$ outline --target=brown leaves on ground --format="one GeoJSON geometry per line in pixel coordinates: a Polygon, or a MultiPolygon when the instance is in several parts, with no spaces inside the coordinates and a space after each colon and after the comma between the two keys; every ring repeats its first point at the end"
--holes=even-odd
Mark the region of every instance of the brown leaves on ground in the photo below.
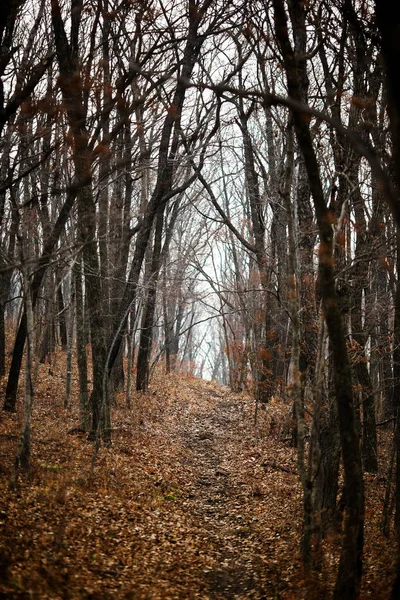
{"type": "MultiPolygon", "coordinates": [[[[341,540],[336,534],[323,543],[322,570],[311,579],[302,572],[299,550],[301,531],[301,494],[294,451],[274,435],[288,408],[277,401],[259,414],[258,426],[254,427],[254,404],[248,396],[232,394],[225,388],[184,376],[157,376],[148,394],[134,397],[131,410],[126,409],[122,395],[113,410],[112,448],[101,448],[92,476],[90,470],[93,448],[84,435],[67,433],[78,424],[76,409],[63,410],[63,380],[43,367],[37,388],[32,426],[32,469],[28,478],[20,478],[17,490],[12,491],[9,485],[22,417],[2,413],[0,424],[0,599],[123,599],[262,598],[273,599],[322,598],[332,590],[341,540]]],[[[384,478],[372,477],[367,480],[368,497],[363,598],[386,598],[393,575],[391,542],[381,536],[380,525],[384,478]]]]}

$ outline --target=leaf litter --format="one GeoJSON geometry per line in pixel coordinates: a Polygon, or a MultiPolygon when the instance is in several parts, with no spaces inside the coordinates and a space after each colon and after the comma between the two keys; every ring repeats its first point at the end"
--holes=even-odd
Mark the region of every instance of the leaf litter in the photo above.
{"type": "MultiPolygon", "coordinates": [[[[157,374],[149,392],[134,396],[131,409],[125,408],[123,395],[119,395],[113,410],[112,447],[100,449],[93,475],[90,471],[93,448],[84,435],[70,432],[77,428],[77,397],[72,408],[64,410],[60,378],[50,375],[39,379],[34,408],[32,434],[32,468],[28,477],[22,477],[15,492],[9,486],[22,416],[2,413],[0,423],[1,480],[0,499],[0,598],[26,600],[112,599],[274,599],[320,598],[332,592],[340,547],[340,535],[331,535],[323,542],[322,569],[311,577],[303,572],[299,552],[302,525],[301,492],[294,450],[278,437],[276,425],[286,419],[288,406],[277,400],[259,414],[258,426],[254,426],[254,401],[245,394],[234,394],[226,388],[187,376],[157,374]]],[[[387,539],[379,532],[384,477],[367,480],[367,502],[366,547],[363,598],[386,598],[394,572],[394,557],[387,539]]]]}

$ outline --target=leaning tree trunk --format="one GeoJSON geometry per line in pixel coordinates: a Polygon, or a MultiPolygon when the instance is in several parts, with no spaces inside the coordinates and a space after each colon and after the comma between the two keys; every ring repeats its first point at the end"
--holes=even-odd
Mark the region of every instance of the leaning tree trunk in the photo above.
{"type": "MultiPolygon", "coordinates": [[[[355,343],[355,359],[354,370],[361,388],[361,392],[363,439],[362,452],[364,469],[368,472],[376,473],[378,469],[376,421],[375,414],[375,398],[371,376],[367,366],[367,357],[366,348],[368,337],[362,322],[363,300],[363,290],[366,289],[368,278],[368,271],[371,255],[371,236],[367,230],[363,206],[356,206],[356,216],[359,229],[357,233],[355,256],[355,266],[353,271],[352,286],[351,321],[352,338],[355,343]]],[[[358,198],[355,202],[360,203],[362,198],[358,198]]]]}
{"type": "Polygon", "coordinates": [[[209,4],[206,1],[204,12],[198,10],[194,3],[190,1],[188,15],[189,22],[186,44],[182,58],[181,76],[178,80],[171,104],[175,111],[169,111],[163,123],[159,146],[156,183],[151,197],[146,208],[137,237],[134,254],[126,286],[113,325],[113,332],[110,345],[111,349],[107,366],[110,372],[117,356],[122,341],[125,322],[128,314],[128,309],[136,299],[138,284],[143,263],[156,216],[168,199],[174,195],[172,190],[175,170],[175,156],[180,133],[180,115],[184,105],[187,88],[186,81],[190,80],[194,68],[198,59],[204,38],[199,32],[201,21],[209,4]]]}
{"type": "MultiPolygon", "coordinates": [[[[313,146],[308,123],[300,112],[294,112],[294,120],[297,139],[305,162],[318,225],[320,239],[319,256],[319,279],[323,310],[331,346],[335,370],[334,381],[340,428],[340,435],[346,487],[347,512],[344,524],[342,548],[334,595],[335,600],[348,600],[356,598],[360,589],[362,568],[364,506],[364,494],[361,458],[358,437],[355,424],[351,370],[346,344],[346,339],[341,316],[340,304],[335,287],[333,256],[333,233],[330,214],[326,205],[318,164],[313,146]]],[[[287,19],[283,0],[273,0],[276,36],[282,53],[287,79],[289,95],[300,103],[302,99],[296,68],[297,60],[289,39],[287,19]]]]}
{"type": "MultiPolygon", "coordinates": [[[[66,199],[60,211],[51,233],[46,241],[31,284],[32,302],[33,310],[35,307],[41,285],[47,268],[49,257],[52,253],[59,239],[70,214],[75,200],[77,189],[76,185],[73,185],[68,189],[66,199]]],[[[20,373],[27,331],[26,322],[26,315],[24,310],[16,335],[6,389],[4,405],[4,410],[14,412],[16,407],[16,400],[20,373]]]]}
{"type": "Polygon", "coordinates": [[[146,304],[144,308],[137,363],[137,374],[136,389],[139,391],[146,391],[149,383],[149,371],[150,357],[152,346],[154,318],[156,304],[157,286],[161,264],[161,256],[162,238],[164,214],[164,208],[162,205],[157,214],[152,257],[150,271],[149,281],[148,283],[149,287],[146,304]]]}

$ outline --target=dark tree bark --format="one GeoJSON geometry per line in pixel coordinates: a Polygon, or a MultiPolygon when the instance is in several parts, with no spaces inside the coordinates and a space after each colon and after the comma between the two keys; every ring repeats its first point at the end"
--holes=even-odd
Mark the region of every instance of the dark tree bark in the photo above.
{"type": "MultiPolygon", "coordinates": [[[[260,183],[256,169],[255,154],[248,124],[252,109],[245,111],[243,99],[239,98],[239,117],[243,141],[246,188],[254,242],[255,256],[264,298],[263,306],[264,316],[262,326],[258,328],[262,338],[257,340],[258,354],[256,360],[257,370],[255,374],[256,396],[259,401],[266,403],[274,392],[276,385],[276,375],[278,359],[276,349],[278,345],[278,333],[275,329],[272,317],[277,315],[268,294],[271,277],[271,272],[266,255],[265,240],[264,206],[261,198],[260,183]]],[[[279,218],[275,209],[275,227],[278,228],[279,218]]],[[[243,85],[241,71],[239,75],[240,85],[243,85]]]]}
{"type": "MultiPolygon", "coordinates": [[[[368,357],[365,349],[368,341],[368,334],[362,318],[363,308],[363,295],[369,286],[368,279],[368,274],[373,254],[373,244],[371,244],[371,232],[367,225],[364,212],[363,200],[359,191],[358,178],[351,168],[349,177],[356,176],[352,198],[358,226],[356,236],[356,242],[354,266],[352,272],[351,313],[351,329],[354,348],[354,368],[361,390],[362,426],[362,452],[364,469],[368,472],[378,472],[377,435],[376,431],[375,398],[371,376],[367,366],[368,357]]],[[[374,223],[374,217],[372,217],[371,227],[374,223]]]]}
{"type": "MultiPolygon", "coordinates": [[[[346,486],[347,513],[344,525],[343,543],[334,595],[336,600],[352,599],[356,598],[360,589],[362,566],[364,507],[364,494],[361,457],[355,423],[351,370],[341,315],[340,305],[336,290],[333,262],[333,234],[330,214],[326,204],[320,178],[318,165],[312,143],[308,123],[300,112],[294,112],[294,121],[297,140],[305,162],[317,219],[320,239],[319,258],[319,279],[323,310],[330,341],[335,369],[334,380],[339,419],[341,444],[346,486]]],[[[296,68],[296,59],[289,40],[286,14],[282,0],[273,0],[276,36],[282,53],[287,79],[289,96],[298,101],[302,100],[296,68]]]]}
{"type": "Polygon", "coordinates": [[[87,109],[78,55],[79,31],[83,5],[80,0],[74,1],[71,16],[71,26],[70,41],[68,41],[61,16],[61,11],[58,2],[54,0],[52,4],[52,22],[60,74],[60,84],[73,140],[73,158],[76,175],[80,181],[86,180],[87,184],[79,189],[77,194],[79,242],[82,244],[85,273],[85,291],[89,309],[93,371],[93,386],[90,400],[92,416],[91,435],[93,440],[100,432],[105,442],[110,442],[109,406],[107,398],[104,398],[103,377],[106,366],[106,331],[101,299],[103,295],[96,238],[96,207],[92,189],[92,161],[93,157],[88,144],[89,136],[86,126],[87,109]]]}
{"type": "MultiPolygon", "coordinates": [[[[13,58],[15,41],[15,29],[26,0],[5,0],[1,7],[0,14],[0,136],[2,135],[5,125],[13,120],[21,105],[31,97],[40,81],[52,63],[53,55],[45,56],[35,64],[28,64],[30,59],[29,51],[36,36],[38,27],[43,15],[44,4],[42,3],[37,16],[33,24],[27,47],[24,50],[23,63],[16,77],[17,83],[14,90],[9,90],[9,97],[6,103],[3,81],[4,76],[13,58]]],[[[25,317],[23,317],[17,334],[10,372],[7,385],[4,409],[10,411],[15,411],[16,397],[19,375],[26,335],[26,324],[25,317]]],[[[5,194],[2,193],[0,208],[1,218],[3,215],[5,194]]],[[[34,279],[35,284],[40,271],[40,267],[34,279]]],[[[5,180],[1,184],[6,184],[3,191],[9,188],[5,180]]],[[[2,279],[6,281],[9,274],[5,273],[2,279]]],[[[2,149],[7,153],[7,143],[2,149]]],[[[35,300],[33,295],[33,305],[35,300]]]]}
{"type": "Polygon", "coordinates": [[[87,338],[87,328],[88,324],[85,318],[84,299],[82,285],[82,272],[81,259],[75,265],[73,271],[73,282],[75,290],[76,338],[77,358],[79,385],[79,402],[80,428],[83,431],[89,431],[90,427],[90,414],[88,384],[88,372],[86,348],[87,338]]]}
{"type": "MultiPolygon", "coordinates": [[[[394,414],[397,422],[394,439],[396,456],[395,483],[395,532],[397,544],[397,572],[392,591],[392,599],[395,600],[399,597],[400,587],[400,426],[399,428],[400,420],[400,279],[397,282],[394,307],[395,311],[393,341],[393,377],[394,381],[393,390],[393,397],[392,401],[394,409],[394,414]]],[[[397,268],[400,269],[400,230],[397,233],[397,268]]]]}
{"type": "MultiPolygon", "coordinates": [[[[313,378],[316,355],[317,338],[316,325],[315,277],[313,262],[313,254],[315,242],[315,234],[313,224],[314,219],[311,204],[310,189],[305,162],[300,152],[296,190],[296,199],[299,235],[299,268],[301,272],[299,283],[301,310],[301,337],[299,363],[301,382],[302,403],[304,404],[304,398],[307,380],[313,378]]],[[[306,13],[302,4],[294,0],[290,0],[288,4],[290,17],[293,29],[294,41],[294,49],[296,57],[304,57],[307,53],[307,36],[306,13]]],[[[307,61],[303,58],[296,58],[296,68],[299,85],[299,93],[303,102],[308,103],[309,80],[307,72],[307,61]]],[[[293,428],[293,441],[297,444],[297,429],[293,428]]]]}
{"type": "Polygon", "coordinates": [[[5,270],[0,273],[0,378],[6,375],[6,325],[5,321],[6,315],[6,304],[10,294],[10,287],[12,275],[12,271],[5,269],[6,265],[12,264],[12,260],[14,255],[17,227],[18,229],[18,212],[14,209],[12,212],[12,221],[7,249],[5,249],[6,253],[5,257],[0,258],[0,263],[5,270]]]}
{"type": "Polygon", "coordinates": [[[200,10],[194,3],[190,2],[188,16],[189,22],[186,43],[181,64],[180,78],[177,83],[171,104],[175,110],[169,112],[164,121],[160,139],[157,169],[157,177],[154,189],[145,211],[137,237],[132,264],[125,289],[114,321],[113,332],[110,339],[111,350],[108,362],[108,369],[110,372],[118,353],[123,337],[124,326],[129,311],[129,307],[135,302],[138,284],[155,217],[172,196],[179,192],[173,190],[173,179],[175,171],[174,161],[180,132],[180,116],[183,108],[187,90],[186,81],[189,81],[198,58],[204,39],[199,30],[203,18],[212,0],[206,0],[200,10]]]}
{"type": "MultiPolygon", "coordinates": [[[[66,223],[68,219],[74,203],[78,186],[73,185],[69,190],[64,204],[61,209],[59,215],[50,235],[46,242],[31,284],[32,301],[33,309],[35,307],[39,292],[46,270],[48,262],[59,239],[66,223]]],[[[26,336],[26,320],[25,313],[23,313],[14,344],[12,359],[9,372],[4,403],[4,410],[14,412],[16,405],[16,399],[21,366],[26,336]]]]}
{"type": "MultiPolygon", "coordinates": [[[[29,99],[52,62],[54,55],[49,55],[41,59],[34,65],[23,64],[27,74],[24,81],[19,80],[15,88],[14,93],[11,93],[6,104],[3,81],[2,79],[11,60],[15,51],[13,47],[15,42],[14,35],[14,31],[19,14],[22,10],[25,0],[6,0],[1,4],[0,31],[0,136],[1,136],[5,125],[16,113],[24,101],[29,99]]],[[[34,33],[42,17],[42,10],[40,10],[38,16],[33,25],[34,33]]],[[[28,59],[29,52],[25,51],[25,55],[28,59]]]]}
{"type": "MultiPolygon", "coordinates": [[[[165,223],[167,217],[164,216],[165,206],[161,206],[156,217],[153,245],[151,259],[149,265],[149,275],[147,279],[148,292],[143,312],[140,341],[139,344],[137,364],[137,377],[136,386],[138,391],[145,391],[149,385],[150,367],[150,362],[153,338],[154,318],[155,314],[157,293],[162,263],[166,261],[169,253],[169,248],[179,211],[180,203],[182,196],[178,196],[174,203],[168,224],[165,223]],[[163,234],[165,228],[165,238],[163,243],[163,234]]],[[[175,365],[177,350],[174,343],[176,337],[168,333],[166,343],[170,343],[168,351],[175,353],[175,359],[172,360],[175,365]]]]}
{"type": "Polygon", "coordinates": [[[5,357],[6,351],[5,328],[5,304],[0,302],[0,377],[4,377],[6,370],[5,357]]]}
{"type": "MultiPolygon", "coordinates": [[[[393,148],[394,171],[397,190],[400,190],[400,79],[398,75],[398,67],[400,59],[400,39],[398,34],[400,27],[400,5],[392,3],[388,0],[375,0],[377,25],[381,36],[382,51],[386,68],[386,77],[388,92],[388,108],[393,148]]],[[[400,280],[396,284],[393,363],[393,404],[398,423],[400,416],[400,280]]],[[[396,471],[395,475],[396,505],[395,529],[398,548],[398,561],[397,574],[392,591],[392,599],[399,598],[400,590],[400,427],[397,425],[395,442],[396,446],[396,471]]],[[[397,277],[399,277],[400,257],[400,246],[399,233],[400,223],[396,222],[397,228],[397,277]]]]}
{"type": "Polygon", "coordinates": [[[339,487],[339,470],[341,453],[339,424],[338,419],[338,413],[334,387],[334,365],[330,359],[328,369],[328,391],[322,391],[326,406],[321,411],[321,417],[319,425],[319,446],[321,450],[321,470],[315,490],[319,500],[321,512],[321,533],[324,538],[328,530],[333,527],[339,529],[341,524],[340,519],[341,515],[338,512],[337,499],[339,487]]]}
{"type": "Polygon", "coordinates": [[[66,319],[66,308],[64,302],[64,297],[62,288],[61,283],[59,283],[57,289],[58,318],[59,330],[61,346],[64,351],[66,351],[68,343],[68,339],[66,319]]]}
{"type": "Polygon", "coordinates": [[[146,391],[149,381],[149,368],[151,348],[152,347],[154,318],[156,303],[157,286],[161,263],[162,234],[163,230],[164,212],[163,207],[160,208],[156,218],[154,239],[150,270],[150,276],[147,283],[149,287],[143,315],[137,362],[137,374],[136,389],[139,391],[146,391]]]}

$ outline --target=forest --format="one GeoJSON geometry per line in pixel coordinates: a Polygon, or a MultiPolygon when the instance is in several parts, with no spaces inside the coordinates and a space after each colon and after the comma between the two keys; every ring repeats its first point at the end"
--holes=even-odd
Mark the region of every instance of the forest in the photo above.
{"type": "Polygon", "coordinates": [[[0,599],[210,598],[295,599],[400,598],[400,119],[400,5],[384,0],[0,0],[0,599]]]}

